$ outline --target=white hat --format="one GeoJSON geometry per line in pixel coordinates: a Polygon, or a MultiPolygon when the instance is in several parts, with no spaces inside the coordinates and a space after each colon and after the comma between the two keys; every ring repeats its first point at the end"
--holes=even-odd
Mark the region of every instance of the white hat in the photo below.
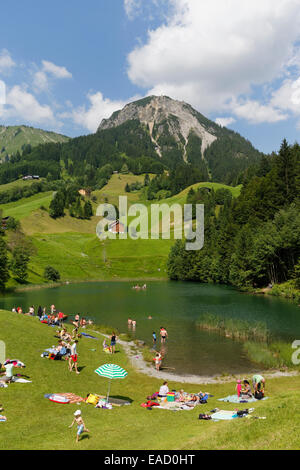
{"type": "Polygon", "coordinates": [[[81,410],[76,410],[74,414],[74,416],[78,416],[81,415],[81,410]]]}

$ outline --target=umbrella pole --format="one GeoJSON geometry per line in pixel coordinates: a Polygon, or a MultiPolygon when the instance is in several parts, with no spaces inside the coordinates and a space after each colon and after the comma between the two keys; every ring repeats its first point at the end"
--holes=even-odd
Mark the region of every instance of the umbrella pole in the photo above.
{"type": "Polygon", "coordinates": [[[109,403],[109,396],[111,384],[111,378],[109,381],[109,384],[107,396],[107,403],[109,403]]]}

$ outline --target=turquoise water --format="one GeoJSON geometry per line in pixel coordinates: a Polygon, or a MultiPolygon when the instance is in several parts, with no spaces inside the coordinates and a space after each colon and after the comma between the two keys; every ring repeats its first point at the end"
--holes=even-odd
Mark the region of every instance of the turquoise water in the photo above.
{"type": "MultiPolygon", "coordinates": [[[[166,357],[164,364],[180,374],[215,375],[213,374],[248,372],[255,370],[255,366],[249,361],[243,352],[242,345],[218,334],[201,331],[196,328],[196,323],[201,313],[209,313],[251,321],[264,321],[275,337],[291,342],[300,338],[300,311],[297,305],[278,298],[243,294],[227,287],[194,283],[158,282],[148,282],[146,291],[133,291],[131,282],[102,282],[98,283],[83,283],[16,293],[0,298],[0,308],[9,310],[13,307],[21,306],[26,312],[33,304],[37,310],[39,305],[49,307],[53,302],[58,309],[69,315],[78,313],[92,319],[99,324],[112,326],[122,332],[127,333],[151,345],[153,330],[159,337],[159,330],[162,325],[168,330],[169,338],[165,347],[166,357]],[[129,317],[137,321],[136,331],[129,330],[127,322],[129,317]],[[152,315],[152,320],[147,319],[152,315]]],[[[159,340],[156,349],[160,349],[159,340]]]]}

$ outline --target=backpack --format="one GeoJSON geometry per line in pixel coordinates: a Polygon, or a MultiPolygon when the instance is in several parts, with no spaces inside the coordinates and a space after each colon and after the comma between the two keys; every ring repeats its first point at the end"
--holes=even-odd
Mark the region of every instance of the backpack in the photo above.
{"type": "Polygon", "coordinates": [[[264,398],[264,395],[262,391],[258,390],[256,391],[255,392],[255,399],[260,400],[264,398]]]}

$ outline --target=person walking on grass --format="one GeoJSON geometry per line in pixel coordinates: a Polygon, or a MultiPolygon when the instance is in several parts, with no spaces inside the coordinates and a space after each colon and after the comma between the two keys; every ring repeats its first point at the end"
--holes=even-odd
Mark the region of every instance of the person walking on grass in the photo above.
{"type": "Polygon", "coordinates": [[[72,427],[76,421],[77,427],[77,433],[76,440],[77,444],[79,442],[79,438],[83,432],[89,433],[89,431],[86,427],[81,415],[81,411],[80,410],[76,410],[74,414],[74,419],[72,423],[69,427],[69,428],[73,428],[72,427]]]}
{"type": "Polygon", "coordinates": [[[78,367],[78,363],[77,346],[78,340],[75,340],[71,347],[71,355],[69,359],[69,368],[70,372],[72,372],[74,365],[75,367],[76,374],[79,374],[78,367]]]}

